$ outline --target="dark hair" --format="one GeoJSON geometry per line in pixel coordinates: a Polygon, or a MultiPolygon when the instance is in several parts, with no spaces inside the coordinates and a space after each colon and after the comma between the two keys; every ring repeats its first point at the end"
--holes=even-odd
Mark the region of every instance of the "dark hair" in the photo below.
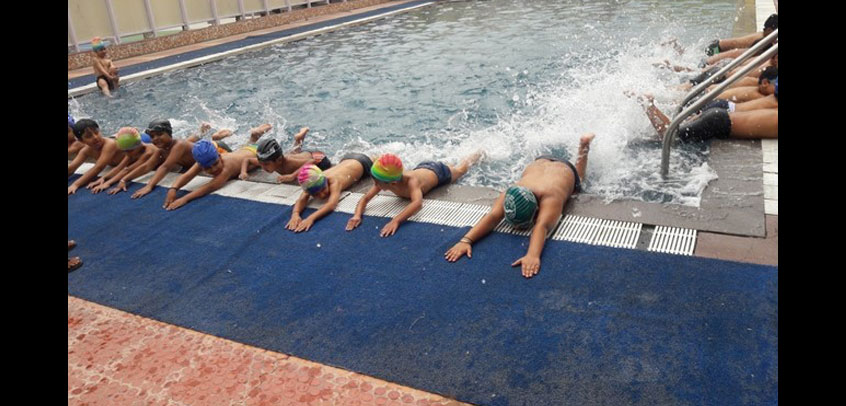
{"type": "Polygon", "coordinates": [[[283,156],[282,149],[274,138],[266,138],[257,143],[257,159],[262,162],[271,162],[276,160],[283,156]]]}
{"type": "Polygon", "coordinates": [[[158,119],[151,122],[145,132],[149,133],[154,131],[157,132],[165,132],[172,136],[172,128],[171,124],[168,120],[162,119],[158,119]]]}
{"type": "Polygon", "coordinates": [[[95,120],[89,119],[81,119],[74,124],[73,129],[74,136],[81,141],[83,136],[88,129],[99,130],[99,126],[95,120]]]}
{"type": "Polygon", "coordinates": [[[778,76],[778,67],[770,66],[763,70],[758,80],[759,86],[765,79],[772,83],[778,76]]]}
{"type": "Polygon", "coordinates": [[[769,28],[774,30],[778,28],[778,14],[773,14],[765,21],[764,25],[764,29],[765,29],[769,28]]]}

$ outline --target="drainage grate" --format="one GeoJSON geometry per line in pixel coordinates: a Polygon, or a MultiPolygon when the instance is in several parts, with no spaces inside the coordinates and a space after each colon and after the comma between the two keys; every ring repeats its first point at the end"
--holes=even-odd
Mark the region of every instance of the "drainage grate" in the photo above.
{"type": "Polygon", "coordinates": [[[336,207],[335,211],[351,214],[354,214],[357,205],[360,200],[365,194],[352,192],[348,194],[348,195],[341,199],[336,207]]]}
{"type": "Polygon", "coordinates": [[[696,242],[696,230],[690,229],[676,228],[660,226],[656,226],[649,244],[648,251],[665,253],[691,256],[693,254],[696,242]]]}
{"type": "Polygon", "coordinates": [[[459,202],[454,202],[434,200],[428,200],[424,199],[422,207],[418,212],[411,216],[408,220],[422,222],[445,225],[447,224],[447,220],[463,205],[459,202]]]}
{"type": "Polygon", "coordinates": [[[552,239],[559,240],[620,248],[635,249],[643,224],[637,223],[567,215],[560,224],[557,231],[553,233],[552,239]]]}
{"type": "Polygon", "coordinates": [[[400,213],[409,203],[409,200],[394,196],[377,195],[371,200],[368,203],[365,213],[367,215],[383,217],[393,217],[400,213]]]}

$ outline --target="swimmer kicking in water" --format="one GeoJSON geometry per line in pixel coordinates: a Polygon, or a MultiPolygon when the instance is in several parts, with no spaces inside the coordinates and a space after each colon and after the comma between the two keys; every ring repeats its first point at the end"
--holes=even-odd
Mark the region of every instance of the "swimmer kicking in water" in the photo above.
{"type": "MultiPolygon", "coordinates": [[[[774,79],[773,84],[773,95],[743,103],[734,103],[727,101],[717,101],[699,115],[681,124],[677,133],[680,140],[684,142],[699,142],[714,138],[724,139],[729,138],[749,139],[778,138],[778,79],[774,79]]],[[[647,116],[659,135],[658,140],[663,139],[665,133],[671,122],[669,118],[654,105],[654,98],[648,95],[644,95],[648,102],[645,106],[647,116]]]]}
{"type": "Polygon", "coordinates": [[[389,190],[398,196],[412,200],[408,206],[381,229],[380,236],[387,237],[395,233],[400,224],[419,211],[422,207],[423,196],[434,188],[454,182],[466,173],[472,165],[479,161],[483,155],[483,151],[478,151],[467,157],[458,166],[450,166],[440,162],[422,162],[414,170],[403,172],[403,167],[400,158],[392,154],[386,154],[380,157],[372,166],[370,172],[376,184],[362,197],[356,208],[355,214],[347,223],[346,230],[351,231],[360,225],[368,202],[382,190],[389,190]]]}
{"type": "Polygon", "coordinates": [[[119,130],[115,140],[120,150],[126,152],[123,160],[107,174],[95,182],[90,183],[87,188],[92,190],[92,194],[96,194],[106,189],[119,180],[122,180],[124,176],[139,167],[145,165],[148,160],[153,159],[159,154],[158,148],[151,144],[146,144],[142,142],[142,138],[138,130],[132,127],[124,127],[119,130]]]}
{"type": "Polygon", "coordinates": [[[581,180],[585,177],[590,144],[596,135],[588,133],[581,136],[577,161],[575,167],[567,161],[549,156],[541,156],[527,166],[516,185],[508,188],[494,203],[492,209],[457,243],[445,253],[445,259],[450,262],[455,262],[463,256],[472,257],[472,245],[490,233],[503,219],[515,228],[532,228],[529,246],[526,255],[516,260],[511,266],[520,266],[524,277],[529,278],[540,272],[541,256],[547,236],[556,225],[570,196],[581,191],[581,180]]]}
{"type": "Polygon", "coordinates": [[[340,199],[340,193],[350,187],[363,177],[370,176],[372,164],[371,158],[365,155],[357,153],[351,153],[344,156],[338,164],[323,172],[316,164],[307,164],[302,167],[298,175],[298,181],[304,191],[293,207],[291,219],[286,226],[287,229],[297,232],[308,231],[316,221],[335,210],[340,199]],[[300,216],[312,197],[327,200],[324,204],[304,220],[300,216]]]}
{"type": "MultiPolygon", "coordinates": [[[[332,165],[328,157],[320,151],[302,151],[301,147],[304,139],[309,130],[309,127],[303,127],[298,134],[294,135],[294,144],[288,154],[283,154],[282,148],[274,138],[266,138],[257,143],[257,158],[250,158],[250,165],[260,165],[263,170],[269,173],[275,172],[279,174],[276,181],[280,183],[296,181],[301,168],[308,164],[313,164],[323,171],[328,170],[332,165]]],[[[246,180],[248,176],[242,176],[241,179],[246,180]]]]}
{"type": "Polygon", "coordinates": [[[91,158],[96,159],[95,165],[68,187],[68,195],[75,194],[78,188],[86,185],[103,170],[107,166],[117,166],[123,160],[125,153],[119,149],[115,140],[111,138],[105,138],[100,133],[99,125],[94,120],[88,119],[81,119],[75,123],[73,131],[76,138],[85,145],[79,152],[73,161],[68,165],[68,176],[70,177],[84,162],[86,158],[91,158]]]}
{"type": "MultiPolygon", "coordinates": [[[[192,149],[199,136],[193,135],[185,139],[174,139],[172,135],[172,126],[168,120],[159,119],[151,122],[146,130],[154,145],[159,148],[160,154],[142,166],[124,176],[119,185],[108,192],[112,194],[126,191],[128,182],[155,169],[155,173],[145,186],[132,194],[132,199],[140,198],[150,193],[161,180],[166,176],[168,172],[177,170],[183,172],[194,166],[196,162],[192,153],[192,149]]],[[[213,134],[211,138],[220,149],[225,152],[231,151],[230,147],[220,140],[232,135],[232,131],[224,129],[213,134]]],[[[269,124],[252,130],[258,137],[269,129],[269,124]]],[[[201,135],[207,132],[212,127],[207,123],[203,123],[200,128],[201,135]]]]}
{"type": "Polygon", "coordinates": [[[256,156],[255,145],[246,145],[234,152],[227,153],[220,151],[218,146],[211,141],[201,140],[193,145],[192,154],[196,162],[187,172],[178,178],[168,191],[163,207],[167,210],[175,210],[194,200],[221,188],[230,180],[235,178],[248,167],[248,159],[256,156]],[[191,192],[177,199],[177,190],[184,186],[202,171],[213,177],[210,181],[191,192]]]}

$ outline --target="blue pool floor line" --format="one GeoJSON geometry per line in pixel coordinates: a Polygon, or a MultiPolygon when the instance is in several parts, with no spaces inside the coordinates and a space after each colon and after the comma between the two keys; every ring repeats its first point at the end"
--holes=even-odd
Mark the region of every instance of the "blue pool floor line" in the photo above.
{"type": "MultiPolygon", "coordinates": [[[[140,63],[121,68],[122,74],[121,79],[123,83],[139,80],[170,71],[204,64],[216,61],[232,55],[259,49],[281,43],[293,41],[351,26],[367,23],[383,18],[433,4],[438,0],[420,0],[362,13],[260,35],[249,36],[243,39],[161,58],[152,61],[140,63]]],[[[68,80],[68,98],[90,93],[97,90],[94,74],[91,74],[68,80]]]]}

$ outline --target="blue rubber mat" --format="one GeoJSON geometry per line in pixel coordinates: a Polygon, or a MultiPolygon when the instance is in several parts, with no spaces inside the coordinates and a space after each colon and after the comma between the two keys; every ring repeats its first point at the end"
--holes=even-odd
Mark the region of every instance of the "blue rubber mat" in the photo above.
{"type": "MultiPolygon", "coordinates": [[[[449,265],[442,254],[465,233],[466,229],[412,222],[403,225],[392,238],[379,238],[378,231],[389,219],[368,217],[356,232],[343,232],[349,214],[333,213],[302,235],[283,230],[291,207],[210,195],[170,213],[161,208],[166,189],[160,188],[141,200],[80,191],[68,198],[68,235],[79,243],[73,254],[81,256],[86,264],[68,276],[68,294],[98,303],[243,343],[347,369],[476,404],[505,405],[693,405],[778,404],[778,268],[552,241],[547,242],[540,274],[527,281],[510,264],[525,253],[527,238],[495,233],[474,246],[474,258],[449,265]]],[[[133,183],[130,193],[141,187],[133,183]]]]}
{"type": "MultiPolygon", "coordinates": [[[[316,23],[304,26],[262,35],[249,36],[244,39],[158,59],[121,68],[120,72],[121,76],[125,76],[182,62],[214,54],[228,51],[277,39],[299,34],[313,30],[374,16],[431,2],[433,0],[422,0],[396,5],[366,12],[316,23]]],[[[96,77],[92,74],[75,78],[68,81],[68,90],[94,83],[96,77]]]]}

